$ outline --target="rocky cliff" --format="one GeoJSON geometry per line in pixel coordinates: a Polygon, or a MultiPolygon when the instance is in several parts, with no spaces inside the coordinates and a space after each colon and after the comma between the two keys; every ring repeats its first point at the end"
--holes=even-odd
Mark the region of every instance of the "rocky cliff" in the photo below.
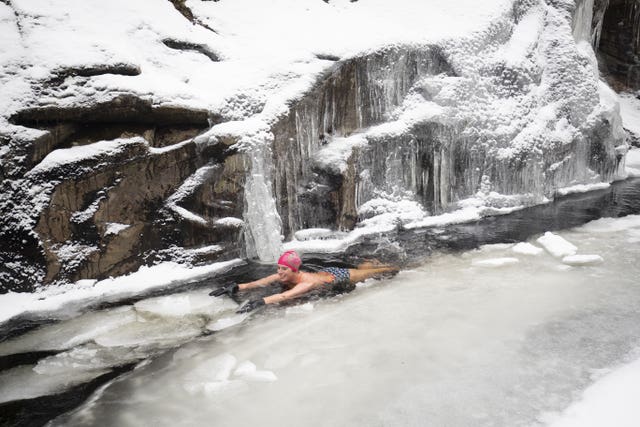
{"type": "MultiPolygon", "coordinates": [[[[320,228],[348,231],[384,214],[399,226],[475,202],[485,213],[549,200],[560,187],[613,180],[625,141],[613,94],[598,78],[591,40],[598,32],[602,54],[614,56],[609,7],[620,7],[616,1],[593,4],[587,1],[529,0],[495,1],[491,14],[458,34],[366,44],[350,52],[315,46],[277,61],[240,40],[230,5],[196,1],[166,3],[151,14],[123,1],[102,5],[104,18],[120,23],[109,31],[97,23],[89,1],[63,12],[41,2],[7,0],[0,4],[6,53],[0,76],[6,94],[0,125],[1,190],[0,211],[0,291],[30,291],[43,284],[124,274],[146,264],[167,260],[196,263],[246,256],[273,257],[282,238],[291,239],[299,229],[320,228]],[[86,37],[61,48],[59,37],[86,37]],[[59,30],[65,33],[48,44],[49,36],[59,30]],[[63,54],[70,48],[83,54],[63,54]]],[[[367,6],[360,2],[338,9],[366,18],[367,6]]],[[[289,20],[302,19],[309,11],[292,2],[289,20]]],[[[328,15],[333,2],[306,5],[328,15]]],[[[632,75],[630,64],[619,72],[632,75]]]]}

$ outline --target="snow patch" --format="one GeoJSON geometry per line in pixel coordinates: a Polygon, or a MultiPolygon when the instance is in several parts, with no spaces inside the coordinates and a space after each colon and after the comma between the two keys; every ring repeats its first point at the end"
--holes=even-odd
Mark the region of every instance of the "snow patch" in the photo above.
{"type": "Polygon", "coordinates": [[[127,224],[106,222],[108,223],[104,224],[106,225],[106,229],[104,234],[105,236],[110,235],[116,235],[120,233],[122,231],[130,227],[131,226],[127,224]]]}
{"type": "Polygon", "coordinates": [[[572,404],[555,420],[547,425],[550,427],[597,427],[606,426],[627,427],[636,427],[640,418],[640,407],[637,402],[637,398],[640,394],[640,359],[619,368],[599,379],[585,390],[580,399],[572,404]]]}

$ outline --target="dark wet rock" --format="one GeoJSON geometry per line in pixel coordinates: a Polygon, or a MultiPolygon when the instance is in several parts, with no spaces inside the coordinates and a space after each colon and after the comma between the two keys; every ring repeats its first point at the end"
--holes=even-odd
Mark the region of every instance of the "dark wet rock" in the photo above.
{"type": "MultiPolygon", "coordinates": [[[[217,32],[212,28],[207,25],[195,16],[187,4],[185,0],[169,0],[173,5],[176,9],[179,12],[187,19],[194,24],[199,25],[213,32],[217,32]]],[[[213,1],[219,1],[215,0],[213,1]]]]}
{"type": "Polygon", "coordinates": [[[164,105],[154,105],[152,99],[143,99],[137,96],[129,94],[118,95],[107,101],[86,105],[79,105],[65,108],[54,105],[33,107],[22,110],[11,116],[10,121],[15,124],[31,127],[38,127],[53,123],[64,122],[97,123],[162,123],[166,125],[180,124],[181,125],[188,124],[206,127],[209,123],[210,117],[207,110],[196,110],[164,105]]]}
{"type": "Polygon", "coordinates": [[[219,62],[221,60],[219,55],[206,46],[204,45],[188,42],[171,39],[166,39],[162,41],[166,46],[172,49],[184,51],[192,51],[200,53],[208,57],[211,61],[215,62],[219,62]]]}
{"type": "Polygon", "coordinates": [[[598,23],[595,43],[598,51],[600,71],[602,72],[613,87],[619,90],[640,90],[640,44],[637,39],[640,31],[640,0],[597,0],[594,5],[594,21],[598,23]]]}
{"type": "Polygon", "coordinates": [[[47,80],[44,84],[61,84],[66,78],[79,76],[82,77],[89,77],[107,74],[111,74],[131,76],[135,76],[141,73],[140,67],[134,64],[119,63],[121,64],[105,64],[90,66],[65,68],[51,71],[52,77],[47,80]]]}

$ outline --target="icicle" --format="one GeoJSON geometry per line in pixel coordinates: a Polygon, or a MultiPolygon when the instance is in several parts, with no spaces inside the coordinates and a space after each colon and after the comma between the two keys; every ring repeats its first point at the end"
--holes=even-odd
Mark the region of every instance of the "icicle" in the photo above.
{"type": "Polygon", "coordinates": [[[588,41],[591,45],[591,29],[593,14],[594,0],[582,0],[578,5],[575,12],[574,19],[573,35],[576,42],[588,41]]]}
{"type": "Polygon", "coordinates": [[[247,256],[256,257],[263,261],[275,261],[281,252],[282,234],[282,222],[276,208],[275,198],[272,191],[271,176],[272,167],[270,146],[273,136],[266,132],[261,132],[256,135],[245,138],[241,141],[243,150],[247,153],[247,158],[251,163],[245,186],[245,211],[244,216],[246,224],[245,233],[247,244],[247,256]]]}

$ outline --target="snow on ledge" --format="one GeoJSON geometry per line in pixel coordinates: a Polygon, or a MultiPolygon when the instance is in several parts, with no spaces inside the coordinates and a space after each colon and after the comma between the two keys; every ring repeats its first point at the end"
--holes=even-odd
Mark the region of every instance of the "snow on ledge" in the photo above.
{"type": "Polygon", "coordinates": [[[581,184],[568,187],[561,188],[556,191],[559,196],[564,196],[569,194],[582,193],[603,189],[606,189],[610,187],[610,183],[596,183],[592,184],[581,184]]]}
{"type": "Polygon", "coordinates": [[[29,170],[28,175],[39,172],[45,172],[65,164],[70,164],[89,159],[114,155],[122,152],[132,145],[142,144],[147,145],[146,141],[141,137],[134,137],[127,139],[119,139],[104,141],[99,141],[91,144],[62,149],[57,149],[48,154],[45,158],[30,171],[29,170]]]}
{"type": "Polygon", "coordinates": [[[120,276],[99,281],[91,280],[83,280],[70,284],[50,287],[40,292],[32,293],[20,293],[10,292],[6,294],[0,295],[0,324],[14,317],[28,313],[45,313],[60,310],[69,305],[84,307],[100,301],[116,301],[140,294],[150,290],[162,288],[222,273],[243,263],[240,258],[198,267],[190,267],[172,262],[166,262],[150,267],[143,266],[138,271],[125,276],[120,276]]]}

